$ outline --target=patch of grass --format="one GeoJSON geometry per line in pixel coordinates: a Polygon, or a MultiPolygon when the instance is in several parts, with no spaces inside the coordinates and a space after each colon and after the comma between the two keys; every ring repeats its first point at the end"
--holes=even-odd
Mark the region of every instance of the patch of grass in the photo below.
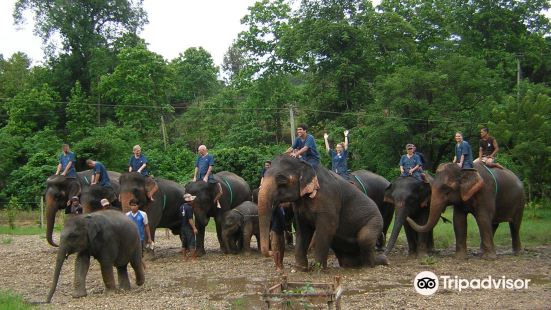
{"type": "Polygon", "coordinates": [[[423,265],[433,265],[437,263],[438,261],[435,257],[431,256],[426,256],[420,260],[420,264],[423,265]]]}
{"type": "Polygon", "coordinates": [[[4,245],[8,245],[12,243],[13,242],[13,238],[9,236],[5,236],[7,237],[3,237],[0,239],[0,243],[4,245]]]}
{"type": "Polygon", "coordinates": [[[233,300],[230,305],[230,309],[234,309],[238,310],[243,309],[248,309],[248,303],[246,299],[242,298],[238,298],[234,300],[233,300]]]}
{"type": "MultiPolygon", "coordinates": [[[[8,226],[0,226],[0,234],[19,235],[40,235],[40,234],[44,235],[46,230],[44,229],[46,228],[42,228],[35,226],[29,226],[25,227],[23,226],[19,227],[19,226],[12,229],[8,226]]],[[[54,231],[61,231],[62,227],[57,227],[57,225],[54,229],[54,231]]]]}
{"type": "MultiPolygon", "coordinates": [[[[520,234],[521,242],[522,246],[534,246],[547,244],[551,244],[551,208],[537,208],[529,210],[525,209],[520,234]]],[[[455,237],[452,223],[447,224],[440,220],[435,227],[433,235],[436,249],[455,247],[455,237]]],[[[470,214],[467,218],[467,243],[468,247],[478,248],[480,245],[480,236],[478,226],[474,217],[470,214]]],[[[496,246],[506,246],[511,247],[512,243],[509,226],[506,222],[499,225],[494,238],[494,242],[496,246]]],[[[407,241],[405,235],[403,227],[397,241],[398,245],[407,245],[407,241]]],[[[453,210],[450,206],[443,215],[453,222],[453,210]]],[[[387,238],[389,237],[393,227],[389,227],[389,231],[387,234],[387,238]]]]}
{"type": "Polygon", "coordinates": [[[5,292],[0,292],[0,309],[20,310],[29,309],[34,309],[31,305],[24,301],[22,297],[13,293],[14,292],[7,292],[3,291],[5,292]]]}

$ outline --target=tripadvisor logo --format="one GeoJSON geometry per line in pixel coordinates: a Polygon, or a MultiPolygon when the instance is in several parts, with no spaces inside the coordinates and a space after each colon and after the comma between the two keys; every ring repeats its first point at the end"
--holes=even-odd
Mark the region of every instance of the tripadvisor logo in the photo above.
{"type": "Polygon", "coordinates": [[[440,286],[442,289],[456,290],[460,292],[465,289],[505,289],[512,290],[527,289],[530,281],[530,279],[515,279],[507,278],[504,276],[498,278],[490,276],[484,278],[470,279],[466,279],[455,276],[436,276],[433,272],[427,271],[421,271],[415,278],[413,284],[416,291],[420,294],[426,296],[434,294],[440,286]]]}

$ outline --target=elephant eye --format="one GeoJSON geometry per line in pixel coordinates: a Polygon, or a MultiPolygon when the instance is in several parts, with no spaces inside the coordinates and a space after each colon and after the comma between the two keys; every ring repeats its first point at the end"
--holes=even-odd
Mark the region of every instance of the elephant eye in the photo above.
{"type": "Polygon", "coordinates": [[[288,179],[285,175],[281,174],[278,174],[276,177],[276,183],[279,185],[283,185],[288,183],[288,179]]]}

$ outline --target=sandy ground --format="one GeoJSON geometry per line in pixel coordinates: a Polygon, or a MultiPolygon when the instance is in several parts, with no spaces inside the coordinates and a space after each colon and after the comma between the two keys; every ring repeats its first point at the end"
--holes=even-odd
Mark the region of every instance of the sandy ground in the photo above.
{"type": "MultiPolygon", "coordinates": [[[[105,294],[98,263],[93,259],[87,279],[88,297],[76,299],[71,297],[75,255],[70,256],[63,267],[61,278],[51,304],[44,304],[51,282],[55,261],[56,249],[48,245],[43,236],[18,236],[0,235],[0,255],[4,263],[0,269],[1,290],[11,290],[23,296],[25,300],[38,304],[39,308],[55,309],[259,309],[263,307],[259,294],[266,286],[277,283],[282,278],[274,271],[272,259],[262,257],[257,253],[250,255],[224,255],[219,250],[215,235],[207,232],[206,244],[207,254],[194,262],[182,262],[179,253],[179,239],[175,236],[166,237],[162,229],[157,235],[157,247],[154,258],[147,260],[146,279],[145,285],[141,287],[132,286],[130,291],[105,294]]],[[[285,259],[285,271],[290,281],[319,282],[332,282],[335,276],[340,275],[345,292],[341,304],[343,309],[388,308],[402,309],[407,308],[494,308],[539,309],[551,307],[551,245],[525,249],[522,256],[512,256],[510,249],[499,248],[497,260],[487,261],[476,257],[477,250],[473,248],[467,260],[454,260],[452,249],[444,249],[432,260],[408,258],[404,255],[404,249],[399,247],[389,258],[391,265],[347,271],[333,266],[324,271],[293,272],[293,250],[288,250],[285,259]],[[528,290],[458,290],[441,289],[431,296],[422,296],[413,289],[413,279],[422,270],[429,270],[440,276],[445,275],[471,279],[491,276],[495,278],[530,279],[528,290]]],[[[331,256],[328,264],[336,266],[335,257],[331,256]]],[[[54,240],[60,240],[57,234],[54,240]]]]}

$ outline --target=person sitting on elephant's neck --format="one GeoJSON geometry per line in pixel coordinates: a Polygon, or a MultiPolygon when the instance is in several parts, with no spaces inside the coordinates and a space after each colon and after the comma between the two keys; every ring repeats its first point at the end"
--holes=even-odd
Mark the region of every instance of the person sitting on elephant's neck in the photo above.
{"type": "Polygon", "coordinates": [[[101,162],[92,160],[87,158],[86,163],[91,169],[93,169],[90,185],[100,184],[102,186],[107,187],[111,187],[110,179],[106,169],[104,165],[101,162]]]}
{"type": "Polygon", "coordinates": [[[285,228],[285,212],[283,208],[279,205],[274,208],[271,222],[270,233],[270,243],[271,253],[270,253],[274,260],[276,269],[278,271],[282,271],[283,267],[283,262],[285,246],[284,234],[285,228]]]}
{"type": "Polygon", "coordinates": [[[100,203],[103,210],[106,210],[111,208],[111,205],[108,199],[104,198],[102,199],[101,199],[100,203]]]}
{"type": "Polygon", "coordinates": [[[193,216],[193,209],[191,204],[196,197],[188,193],[183,195],[185,203],[180,206],[181,220],[181,224],[180,237],[182,245],[182,260],[185,261],[187,260],[187,255],[190,251],[192,260],[196,260],[197,255],[196,248],[196,235],[198,231],[194,225],[193,216]]]}
{"type": "Polygon", "coordinates": [[[83,210],[79,200],[79,197],[77,196],[73,196],[71,200],[71,203],[69,209],[69,213],[73,215],[75,215],[82,214],[83,210]]]}
{"type": "Polygon", "coordinates": [[[301,124],[296,128],[297,136],[295,141],[291,147],[287,151],[288,153],[291,152],[291,156],[299,158],[308,163],[316,170],[320,160],[320,156],[317,150],[315,139],[312,135],[307,133],[307,127],[305,124],[301,124]]]}
{"type": "Polygon", "coordinates": [[[348,146],[348,135],[349,131],[345,129],[344,134],[344,142],[336,144],[335,150],[332,150],[329,146],[328,138],[329,136],[326,132],[324,135],[324,140],[326,149],[328,153],[331,158],[332,164],[332,171],[333,171],[346,180],[350,180],[350,176],[349,176],[347,164],[348,146]]]}
{"type": "Polygon", "coordinates": [[[141,149],[140,145],[135,145],[133,148],[133,155],[130,157],[128,171],[131,172],[137,172],[143,175],[146,179],[147,187],[152,187],[153,189],[147,193],[148,199],[154,202],[153,195],[158,191],[158,187],[156,183],[149,174],[147,167],[148,165],[148,161],[145,155],[141,153],[141,149]]]}
{"type": "Polygon", "coordinates": [[[266,172],[271,166],[271,162],[272,161],[269,160],[265,161],[264,166],[261,171],[260,176],[260,183],[259,187],[261,186],[264,178],[264,176],[266,172]]]}
{"type": "Polygon", "coordinates": [[[69,150],[71,149],[68,144],[63,144],[62,148],[62,152],[59,157],[59,163],[55,175],[60,175],[65,176],[71,178],[76,178],[75,161],[76,163],[75,154],[69,150]]]}
{"type": "Polygon", "coordinates": [[[480,162],[484,163],[487,167],[496,167],[501,169],[505,168],[499,164],[495,162],[496,155],[499,150],[499,147],[496,139],[489,135],[489,128],[483,127],[480,132],[481,139],[479,141],[479,157],[473,162],[480,162]]]}
{"type": "Polygon", "coordinates": [[[215,180],[212,172],[215,161],[213,156],[208,153],[208,150],[205,145],[200,145],[198,148],[198,152],[199,154],[196,160],[195,167],[193,182],[201,180],[208,183],[210,187],[216,187],[216,195],[213,201],[217,204],[217,208],[221,208],[219,200],[222,195],[222,189],[220,183],[216,180],[215,180]]]}
{"type": "Polygon", "coordinates": [[[456,143],[455,148],[455,154],[453,162],[463,169],[473,169],[473,160],[472,151],[471,147],[469,143],[463,139],[463,134],[460,132],[455,132],[455,139],[456,143]]]}
{"type": "Polygon", "coordinates": [[[137,226],[141,242],[142,254],[143,255],[144,248],[145,244],[152,247],[152,242],[151,235],[148,223],[148,219],[147,214],[143,211],[139,210],[138,202],[134,198],[129,202],[130,208],[131,206],[131,211],[127,212],[126,214],[137,226]]]}
{"type": "Polygon", "coordinates": [[[407,154],[401,156],[400,163],[400,168],[401,176],[413,176],[420,181],[424,181],[421,174],[421,162],[420,157],[416,154],[414,154],[414,149],[413,144],[407,144],[406,147],[407,154]]]}

